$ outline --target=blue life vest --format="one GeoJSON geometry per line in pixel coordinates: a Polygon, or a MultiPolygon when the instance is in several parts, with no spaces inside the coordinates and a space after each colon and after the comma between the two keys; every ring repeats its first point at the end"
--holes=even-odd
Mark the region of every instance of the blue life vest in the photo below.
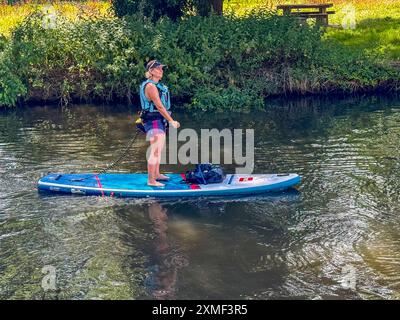
{"type": "Polygon", "coordinates": [[[152,101],[149,101],[145,94],[145,88],[148,83],[152,83],[156,86],[158,90],[160,95],[160,99],[163,105],[166,108],[167,112],[170,108],[170,96],[169,92],[168,87],[160,83],[156,83],[155,81],[148,79],[141,84],[140,89],[140,98],[142,110],[152,112],[158,112],[158,109],[157,109],[152,101]]]}

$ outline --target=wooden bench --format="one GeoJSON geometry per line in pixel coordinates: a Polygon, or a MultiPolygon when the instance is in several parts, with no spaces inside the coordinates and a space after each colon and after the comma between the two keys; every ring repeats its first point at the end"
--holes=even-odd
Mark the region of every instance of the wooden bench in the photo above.
{"type": "Polygon", "coordinates": [[[324,4],[298,4],[278,5],[276,10],[283,10],[283,15],[290,15],[298,17],[301,22],[306,22],[307,19],[312,18],[316,18],[316,23],[320,25],[328,26],[328,18],[329,14],[334,14],[336,11],[327,11],[327,9],[333,7],[333,3],[328,3],[324,4]],[[305,11],[302,9],[318,9],[318,11],[305,11]]]}

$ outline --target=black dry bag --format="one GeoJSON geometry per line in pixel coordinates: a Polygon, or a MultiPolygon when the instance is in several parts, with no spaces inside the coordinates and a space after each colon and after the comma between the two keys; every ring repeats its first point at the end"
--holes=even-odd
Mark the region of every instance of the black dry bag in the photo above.
{"type": "Polygon", "coordinates": [[[186,182],[199,184],[203,184],[220,183],[225,179],[225,175],[221,167],[217,165],[209,164],[197,164],[195,170],[187,171],[185,177],[186,182]]]}

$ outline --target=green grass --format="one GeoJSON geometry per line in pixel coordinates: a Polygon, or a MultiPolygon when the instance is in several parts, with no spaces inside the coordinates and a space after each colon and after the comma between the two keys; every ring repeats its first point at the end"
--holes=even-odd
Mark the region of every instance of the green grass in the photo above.
{"type": "MultiPolygon", "coordinates": [[[[89,1],[82,1],[78,2],[74,1],[52,1],[51,3],[53,11],[57,11],[57,13],[71,20],[75,20],[84,17],[102,17],[111,15],[110,8],[110,1],[99,1],[91,0],[89,1]]],[[[8,5],[6,1],[0,1],[0,34],[9,37],[12,29],[27,16],[37,9],[44,10],[49,6],[43,1],[27,1],[24,3],[12,5],[8,5]]]]}
{"type": "MultiPolygon", "coordinates": [[[[366,54],[375,55],[379,58],[396,63],[400,63],[400,2],[393,0],[375,1],[371,1],[355,2],[354,6],[356,11],[356,27],[354,30],[330,29],[326,35],[326,39],[336,39],[346,45],[355,49],[364,50],[366,54]]],[[[340,25],[343,14],[339,14],[332,17],[332,22],[340,25]]],[[[343,9],[343,5],[338,5],[339,10],[343,9]]]]}
{"type": "Polygon", "coordinates": [[[250,10],[263,6],[274,10],[278,4],[313,3],[334,3],[333,9],[328,9],[337,12],[329,17],[329,23],[341,26],[342,20],[345,16],[346,7],[351,5],[355,8],[356,28],[352,30],[339,28],[328,28],[324,40],[335,39],[355,50],[363,50],[365,54],[377,56],[377,58],[394,63],[400,63],[400,1],[396,0],[355,0],[351,1],[335,0],[315,0],[311,1],[297,0],[225,0],[224,5],[224,10],[233,10],[237,15],[243,15],[250,10]]]}

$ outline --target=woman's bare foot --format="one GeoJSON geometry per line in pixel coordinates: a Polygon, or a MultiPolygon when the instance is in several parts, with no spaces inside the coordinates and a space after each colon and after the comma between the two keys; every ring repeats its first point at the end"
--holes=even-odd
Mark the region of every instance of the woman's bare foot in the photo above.
{"type": "Polygon", "coordinates": [[[159,174],[156,179],[157,180],[159,180],[166,181],[170,179],[171,178],[167,176],[162,174],[159,174]]]}
{"type": "Polygon", "coordinates": [[[166,186],[164,184],[156,181],[152,182],[148,182],[148,184],[147,182],[148,186],[162,187],[166,186]]]}

